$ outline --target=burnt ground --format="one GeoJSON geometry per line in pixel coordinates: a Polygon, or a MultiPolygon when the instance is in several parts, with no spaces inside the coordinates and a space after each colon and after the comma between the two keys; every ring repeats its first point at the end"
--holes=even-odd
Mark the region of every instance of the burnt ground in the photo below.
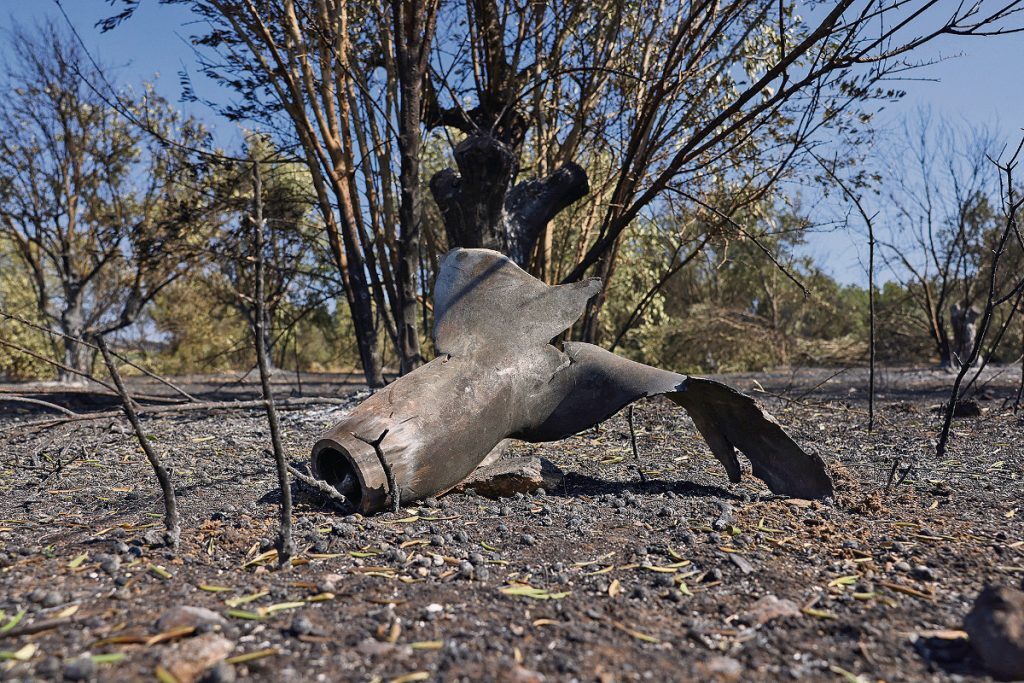
{"type": "MultiPolygon", "coordinates": [[[[780,499],[751,478],[731,486],[682,411],[659,399],[636,405],[637,441],[647,482],[639,480],[623,415],[562,443],[514,448],[551,459],[567,473],[558,490],[496,501],[455,493],[373,518],[337,515],[320,499],[296,488],[297,562],[278,571],[272,557],[277,497],[264,417],[254,410],[166,414],[143,420],[153,444],[172,467],[184,523],[180,554],[152,545],[160,531],[161,501],[141,450],[121,419],[69,423],[39,431],[23,426],[50,414],[0,404],[0,679],[7,680],[88,677],[101,680],[152,680],[195,660],[196,635],[154,625],[171,606],[200,606],[222,614],[230,664],[215,668],[207,680],[513,681],[724,680],[985,680],[978,663],[953,632],[986,582],[1017,585],[1024,579],[1024,480],[1024,424],[1002,404],[1015,394],[1019,368],[988,373],[981,416],[958,419],[947,458],[931,456],[939,404],[952,377],[928,370],[889,370],[880,375],[876,431],[867,433],[863,372],[822,370],[731,376],[730,383],[756,393],[798,441],[826,458],[837,484],[837,499],[826,504],[780,499]],[[920,465],[901,485],[885,490],[894,457],[920,465]]],[[[317,434],[348,410],[340,403],[284,411],[285,445],[296,462],[304,459],[317,434]]],[[[351,405],[367,394],[322,376],[306,380],[303,392],[346,397],[351,405]]],[[[188,386],[205,397],[245,396],[253,384],[192,380],[188,386]]],[[[83,408],[102,408],[94,397],[7,386],[2,388],[83,408]]],[[[135,380],[135,390],[158,394],[160,386],[135,380]]],[[[281,377],[279,395],[292,390],[281,377]]]]}

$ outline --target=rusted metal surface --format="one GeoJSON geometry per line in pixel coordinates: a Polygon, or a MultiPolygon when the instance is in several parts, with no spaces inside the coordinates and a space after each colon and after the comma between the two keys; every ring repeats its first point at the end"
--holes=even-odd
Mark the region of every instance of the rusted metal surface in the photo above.
{"type": "Polygon", "coordinates": [[[507,437],[533,442],[558,440],[593,426],[642,397],[664,395],[685,408],[734,483],[742,472],[734,449],[739,448],[751,461],[752,471],[775,492],[802,498],[819,498],[833,494],[832,482],[820,457],[804,452],[754,400],[723,384],[635,363],[587,343],[567,343],[560,349],[549,342],[580,318],[588,300],[600,291],[599,279],[552,287],[535,279],[498,252],[479,249],[457,249],[444,256],[435,289],[435,341],[441,356],[375,393],[324,435],[312,449],[313,472],[336,487],[366,514],[447,491],[465,478],[507,437]]]}

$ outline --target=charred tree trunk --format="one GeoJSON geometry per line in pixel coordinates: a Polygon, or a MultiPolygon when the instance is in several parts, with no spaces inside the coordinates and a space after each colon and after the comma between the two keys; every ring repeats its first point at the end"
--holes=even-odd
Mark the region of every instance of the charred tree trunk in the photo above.
{"type": "Polygon", "coordinates": [[[977,333],[977,326],[978,320],[981,316],[981,311],[966,301],[963,305],[954,302],[950,309],[950,319],[952,330],[952,350],[950,354],[952,367],[956,367],[961,363],[965,363],[973,348],[977,333]]]}
{"type": "Polygon", "coordinates": [[[422,118],[427,128],[446,126],[458,129],[468,136],[453,149],[456,168],[439,171],[430,179],[430,189],[442,215],[449,248],[487,248],[507,254],[519,267],[527,268],[537,242],[548,224],[557,214],[590,192],[587,174],[580,166],[570,161],[550,173],[534,179],[517,183],[522,148],[530,123],[520,106],[522,92],[530,74],[511,65],[507,54],[503,20],[498,5],[487,0],[467,0],[476,37],[480,74],[477,84],[478,106],[468,111],[459,106],[444,108],[439,106],[436,92],[428,78],[422,118]]]}
{"type": "MultiPolygon", "coordinates": [[[[82,340],[85,334],[85,320],[81,293],[73,289],[69,289],[67,296],[67,303],[65,309],[61,314],[60,325],[63,343],[64,366],[80,373],[88,374],[91,369],[93,355],[88,347],[82,340]]],[[[80,382],[82,375],[61,369],[58,376],[60,382],[66,384],[80,382]]]]}
{"type": "Polygon", "coordinates": [[[398,284],[397,342],[403,376],[424,363],[419,339],[417,314],[416,275],[419,263],[422,210],[420,175],[421,128],[424,88],[430,46],[433,38],[437,4],[408,0],[395,0],[392,5],[399,90],[398,145],[400,157],[400,188],[398,256],[397,278],[398,284]]]}
{"type": "Polygon", "coordinates": [[[344,241],[348,255],[348,269],[347,296],[353,321],[360,360],[368,386],[372,388],[378,388],[385,385],[383,374],[383,363],[378,341],[378,331],[375,323],[373,307],[373,299],[366,273],[366,265],[359,251],[358,241],[347,228],[344,232],[344,241]]]}
{"type": "Polygon", "coordinates": [[[569,162],[548,176],[516,183],[519,167],[519,146],[508,143],[489,133],[473,133],[455,148],[454,155],[457,169],[446,169],[434,175],[430,183],[431,191],[441,211],[450,248],[486,248],[506,253],[517,265],[526,268],[539,236],[550,221],[562,210],[589,193],[587,174],[579,165],[569,162]]]}
{"type": "MultiPolygon", "coordinates": [[[[272,327],[272,322],[274,315],[269,306],[265,306],[265,310],[261,320],[258,316],[258,312],[255,306],[248,301],[240,301],[235,307],[245,319],[250,329],[259,330],[263,340],[264,347],[267,351],[268,361],[268,369],[272,372],[276,367],[274,360],[274,355],[276,348],[272,327]]],[[[264,262],[266,258],[264,254],[264,262]]]]}
{"type": "Polygon", "coordinates": [[[446,126],[460,130],[468,136],[454,148],[455,169],[443,169],[431,178],[430,189],[443,217],[449,248],[487,248],[507,254],[520,267],[526,268],[537,241],[547,225],[557,214],[590,191],[587,175],[583,168],[570,161],[545,176],[517,183],[523,142],[530,124],[518,105],[525,75],[510,66],[505,50],[505,41],[496,7],[492,2],[470,0],[479,37],[484,78],[478,91],[479,105],[468,111],[459,107],[448,109],[439,107],[435,90],[429,88],[425,93],[424,122],[427,128],[446,126]]]}

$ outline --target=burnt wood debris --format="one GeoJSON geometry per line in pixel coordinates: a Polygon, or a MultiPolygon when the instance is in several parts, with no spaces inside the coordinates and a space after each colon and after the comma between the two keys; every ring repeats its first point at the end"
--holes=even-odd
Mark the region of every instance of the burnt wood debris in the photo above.
{"type": "Polygon", "coordinates": [[[318,440],[312,451],[313,473],[333,486],[363,513],[372,513],[445,492],[461,482],[507,437],[537,443],[557,440],[591,428],[640,398],[663,395],[684,408],[733,483],[741,480],[736,448],[749,458],[753,475],[763,480],[773,492],[799,498],[823,498],[833,494],[833,483],[820,456],[804,452],[754,400],[726,385],[633,362],[591,344],[573,342],[551,343],[583,314],[588,301],[602,289],[597,278],[552,287],[531,276],[503,254],[485,249],[454,249],[443,258],[436,284],[434,337],[439,356],[373,394],[318,440]]]}

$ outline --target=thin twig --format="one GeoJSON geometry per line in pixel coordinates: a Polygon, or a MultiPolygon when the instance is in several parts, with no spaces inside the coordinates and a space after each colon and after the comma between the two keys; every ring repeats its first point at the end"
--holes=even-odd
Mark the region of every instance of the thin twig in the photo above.
{"type": "Polygon", "coordinates": [[[340,509],[344,511],[351,511],[353,507],[351,501],[334,487],[322,480],[317,479],[289,464],[287,468],[289,472],[298,482],[314,492],[326,498],[332,502],[340,509]]]}
{"type": "MultiPolygon", "coordinates": [[[[71,336],[32,322],[24,318],[0,309],[0,316],[50,335],[76,342],[90,348],[98,350],[97,346],[82,339],[76,338],[71,336]]],[[[111,355],[122,362],[170,388],[191,402],[198,402],[198,399],[165,378],[135,363],[121,354],[111,351],[111,355]]]]}
{"type": "Polygon", "coordinates": [[[262,193],[263,189],[260,162],[254,160],[252,167],[254,214],[252,218],[256,269],[255,306],[253,327],[261,385],[270,431],[281,499],[280,519],[278,543],[278,558],[280,566],[288,566],[294,551],[291,528],[292,502],[286,459],[280,436],[280,425],[273,398],[266,347],[265,328],[267,323],[264,280],[265,270],[263,205],[262,193]]]}
{"type": "MultiPolygon", "coordinates": [[[[1022,398],[1024,398],[1024,354],[1022,354],[1020,365],[1021,372],[1020,373],[1020,380],[1016,397],[1013,406],[1013,412],[1016,413],[1020,408],[1022,402],[1022,398]]],[[[1024,344],[1024,334],[1022,334],[1022,344],[1024,344]]],[[[1024,329],[1024,323],[1022,323],[1022,329],[1024,329]]]]}
{"type": "Polygon", "coordinates": [[[4,339],[0,338],[0,344],[22,353],[42,362],[50,365],[66,372],[80,376],[86,379],[97,383],[116,394],[116,389],[108,383],[101,380],[86,372],[81,371],[54,360],[46,357],[22,346],[4,339]]]}
{"type": "MultiPolygon", "coordinates": [[[[607,350],[614,351],[623,338],[643,314],[646,308],[661,289],[673,276],[700,254],[710,239],[710,234],[705,236],[693,250],[677,264],[671,266],[668,270],[647,292],[636,305],[631,314],[607,350]]],[[[672,259],[681,251],[683,245],[680,245],[672,259]]]]}
{"type": "Polygon", "coordinates": [[[121,400],[124,412],[135,431],[137,439],[154,471],[160,485],[164,499],[166,536],[168,542],[172,549],[177,550],[180,537],[180,523],[177,510],[175,493],[168,473],[143,430],[132,402],[103,337],[99,336],[97,340],[98,346],[121,400]]]}
{"type": "Polygon", "coordinates": [[[636,440],[633,417],[634,415],[634,404],[629,405],[627,415],[627,420],[629,428],[632,452],[636,462],[636,467],[641,483],[647,483],[647,478],[641,466],[636,440]]]}
{"type": "Polygon", "coordinates": [[[674,187],[666,188],[672,190],[716,215],[753,243],[772,263],[776,268],[780,272],[800,289],[805,299],[810,297],[811,293],[807,286],[790,271],[757,236],[750,232],[733,218],[716,207],[696,197],[689,193],[674,187]]]}
{"type": "Polygon", "coordinates": [[[80,445],[78,454],[66,461],[61,460],[70,448],[70,443],[61,450],[57,457],[57,463],[54,469],[44,476],[35,487],[38,492],[52,477],[60,474],[67,467],[86,456],[88,452],[84,445],[80,445]]]}
{"type": "MultiPolygon", "coordinates": [[[[265,405],[263,399],[240,401],[215,401],[209,402],[151,406],[139,406],[137,410],[138,414],[146,415],[168,413],[178,413],[198,411],[239,410],[261,408],[265,405]]],[[[11,428],[18,431],[49,428],[73,422],[88,421],[113,418],[123,415],[121,410],[113,410],[90,413],[79,413],[74,416],[51,418],[23,424],[11,428]]],[[[276,404],[277,408],[288,409],[320,404],[335,405],[349,405],[349,400],[330,397],[304,397],[292,399],[285,399],[276,404]]]]}
{"type": "Polygon", "coordinates": [[[45,619],[29,624],[17,627],[6,632],[0,634],[0,639],[13,638],[34,634],[72,624],[85,618],[85,615],[77,615],[68,617],[45,619]]]}
{"type": "Polygon", "coordinates": [[[876,339],[875,265],[876,240],[874,222],[877,213],[869,214],[862,201],[835,172],[835,170],[816,155],[812,155],[815,160],[827,174],[836,183],[858,211],[868,231],[869,262],[868,267],[869,332],[869,383],[868,406],[868,423],[867,428],[869,433],[873,431],[875,414],[876,339]]]}
{"type": "Polygon", "coordinates": [[[60,412],[69,417],[78,417],[79,414],[65,407],[46,401],[25,397],[0,394],[0,401],[23,403],[42,406],[60,412]]]}
{"type": "Polygon", "coordinates": [[[897,481],[896,480],[895,487],[897,488],[903,484],[908,477],[916,468],[917,464],[917,460],[916,456],[911,458],[911,462],[903,472],[897,481]]]}
{"type": "Polygon", "coordinates": [[[891,490],[895,474],[897,470],[900,463],[900,458],[893,458],[892,466],[890,470],[885,488],[886,492],[888,492],[891,490]]]}

